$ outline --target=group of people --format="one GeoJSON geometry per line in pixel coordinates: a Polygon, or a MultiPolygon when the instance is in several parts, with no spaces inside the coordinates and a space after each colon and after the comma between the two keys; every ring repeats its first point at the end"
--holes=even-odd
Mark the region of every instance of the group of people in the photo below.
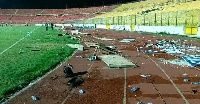
{"type": "MultiPolygon", "coordinates": [[[[49,24],[47,23],[45,23],[46,32],[47,31],[48,31],[49,24]]],[[[52,23],[50,23],[50,26],[53,31],[54,25],[53,23],[52,23]]]]}

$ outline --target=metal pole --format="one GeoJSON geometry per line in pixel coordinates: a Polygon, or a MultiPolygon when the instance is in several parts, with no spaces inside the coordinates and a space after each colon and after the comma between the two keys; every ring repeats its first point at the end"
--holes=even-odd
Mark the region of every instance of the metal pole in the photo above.
{"type": "Polygon", "coordinates": [[[136,24],[136,14],[135,16],[135,26],[136,24]]]}
{"type": "Polygon", "coordinates": [[[144,16],[144,27],[145,25],[145,14],[144,16]]]}
{"type": "Polygon", "coordinates": [[[162,25],[162,11],[161,13],[161,27],[162,25]]]}
{"type": "Polygon", "coordinates": [[[133,17],[132,16],[134,15],[131,15],[131,27],[132,25],[132,19],[133,17]]]}
{"type": "Polygon", "coordinates": [[[121,15],[121,24],[120,25],[124,24],[123,23],[123,17],[121,15]]]}
{"type": "Polygon", "coordinates": [[[154,23],[155,21],[155,27],[156,25],[156,21],[157,23],[156,16],[156,12],[155,14],[155,19],[154,23]]]}
{"type": "MultiPolygon", "coordinates": [[[[191,27],[195,26],[193,24],[193,14],[192,17],[192,26],[191,27]]],[[[194,29],[191,29],[191,33],[193,33],[192,30],[194,29]]]]}
{"type": "Polygon", "coordinates": [[[169,11],[168,14],[168,27],[169,25],[169,17],[170,19],[169,15],[169,11]]]}
{"type": "Polygon", "coordinates": [[[178,21],[177,17],[178,19],[178,11],[176,11],[176,26],[179,24],[177,23],[178,21]]]}
{"type": "Polygon", "coordinates": [[[115,23],[114,24],[115,20],[114,22],[115,17],[112,17],[113,22],[112,20],[113,24],[112,22],[113,26],[115,23]]]}
{"type": "Polygon", "coordinates": [[[119,25],[119,19],[120,21],[119,16],[117,16],[118,22],[117,24],[119,25]]]}

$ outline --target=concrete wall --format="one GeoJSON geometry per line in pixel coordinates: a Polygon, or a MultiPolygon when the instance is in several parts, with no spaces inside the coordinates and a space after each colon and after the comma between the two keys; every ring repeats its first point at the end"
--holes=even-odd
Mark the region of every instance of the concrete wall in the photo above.
{"type": "MultiPolygon", "coordinates": [[[[104,25],[88,24],[74,24],[72,25],[78,28],[93,28],[104,29],[108,29],[109,26],[109,29],[119,30],[134,31],[150,32],[154,33],[165,32],[171,34],[186,35],[185,33],[185,27],[183,26],[137,26],[139,25],[134,26],[134,28],[135,29],[131,30],[131,25],[108,25],[110,26],[104,25]]],[[[200,37],[200,27],[198,27],[198,30],[197,35],[187,35],[189,37],[200,37]]],[[[44,24],[35,24],[35,26],[44,26],[44,24]]],[[[63,26],[63,24],[54,24],[58,26],[63,26]]],[[[71,24],[64,24],[64,26],[71,26],[71,24]]]]}
{"type": "Polygon", "coordinates": [[[106,29],[106,25],[96,25],[96,28],[101,29],[106,29]]]}
{"type": "Polygon", "coordinates": [[[129,25],[110,25],[110,29],[118,30],[122,30],[131,31],[131,26],[129,25]]]}
{"type": "Polygon", "coordinates": [[[137,31],[150,32],[157,33],[161,32],[165,32],[171,34],[186,35],[184,32],[184,27],[182,26],[135,26],[135,30],[133,31],[137,31]]]}
{"type": "Polygon", "coordinates": [[[198,27],[198,30],[197,37],[200,37],[200,27],[198,27]]]}

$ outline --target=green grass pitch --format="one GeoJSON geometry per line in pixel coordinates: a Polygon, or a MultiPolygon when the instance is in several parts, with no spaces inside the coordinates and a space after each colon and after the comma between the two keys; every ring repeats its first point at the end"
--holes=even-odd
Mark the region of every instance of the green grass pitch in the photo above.
{"type": "Polygon", "coordinates": [[[79,42],[76,40],[71,40],[68,35],[62,36],[61,37],[56,34],[63,33],[63,32],[57,30],[53,30],[49,29],[47,32],[44,27],[38,27],[32,26],[28,27],[22,26],[14,26],[12,27],[0,27],[0,53],[21,39],[25,36],[30,32],[33,31],[30,35],[26,37],[11,48],[6,51],[0,55],[0,99],[3,98],[7,97],[10,93],[12,93],[22,86],[28,85],[31,81],[42,75],[49,70],[54,67],[61,61],[72,54],[75,49],[65,46],[67,44],[74,44],[79,42]]]}

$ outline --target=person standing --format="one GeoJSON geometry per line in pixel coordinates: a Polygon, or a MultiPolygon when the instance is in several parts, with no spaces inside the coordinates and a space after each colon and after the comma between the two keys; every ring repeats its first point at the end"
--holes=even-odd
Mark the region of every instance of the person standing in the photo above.
{"type": "Polygon", "coordinates": [[[51,24],[51,28],[53,31],[53,26],[54,26],[52,22],[51,24]]]}
{"type": "Polygon", "coordinates": [[[46,31],[48,31],[48,24],[46,22],[45,25],[46,31]]]}

